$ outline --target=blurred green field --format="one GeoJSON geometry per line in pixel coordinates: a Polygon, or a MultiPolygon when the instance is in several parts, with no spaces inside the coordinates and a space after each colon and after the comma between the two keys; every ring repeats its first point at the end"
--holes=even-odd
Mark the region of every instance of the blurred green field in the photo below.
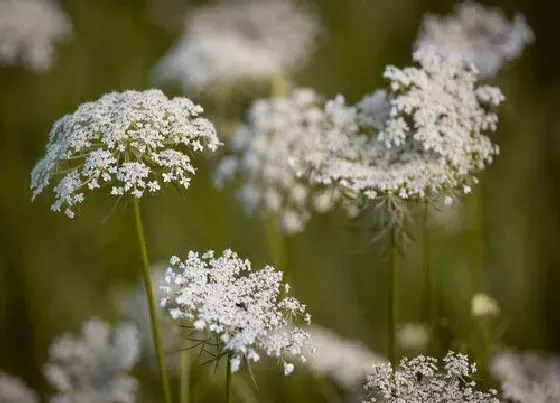
{"type": "MultiPolygon", "coordinates": [[[[151,68],[180,35],[181,15],[193,4],[183,0],[65,0],[60,3],[71,17],[74,28],[72,40],[58,47],[59,61],[51,71],[37,74],[18,68],[0,68],[0,350],[0,369],[22,378],[38,391],[47,391],[41,372],[53,336],[69,331],[77,331],[81,322],[94,315],[113,321],[119,320],[118,294],[137,285],[140,264],[130,205],[120,204],[112,214],[112,201],[100,194],[93,195],[74,220],[50,212],[49,197],[41,197],[32,204],[29,186],[31,169],[44,152],[49,130],[54,120],[74,110],[81,102],[96,99],[108,91],[152,88],[151,68]]],[[[434,239],[434,260],[437,267],[440,311],[459,335],[466,335],[470,326],[469,303],[474,292],[484,292],[498,299],[507,328],[502,342],[521,348],[560,352],[560,31],[557,20],[559,4],[526,0],[485,3],[501,6],[507,13],[524,12],[537,40],[519,59],[507,65],[493,82],[506,94],[496,138],[502,153],[481,177],[481,183],[452,216],[434,221],[430,230],[434,239]]],[[[367,246],[367,235],[341,211],[313,217],[305,232],[287,239],[288,276],[299,299],[307,304],[315,322],[351,339],[360,340],[377,353],[386,354],[388,267],[382,256],[367,246]]],[[[330,97],[342,92],[351,103],[382,84],[382,73],[386,64],[410,64],[410,51],[423,12],[449,12],[453,1],[413,0],[314,0],[329,34],[313,59],[294,81],[300,86],[309,86],[330,97]]],[[[189,191],[181,195],[171,189],[143,201],[151,261],[156,262],[194,250],[231,248],[258,266],[271,261],[262,219],[246,216],[231,192],[215,190],[210,178],[215,159],[198,160],[198,172],[189,191]]],[[[286,379],[270,364],[260,363],[254,367],[258,390],[245,375],[240,376],[259,402],[300,402],[346,401],[346,395],[333,384],[301,371],[286,379]]],[[[426,319],[421,249],[418,241],[412,243],[403,262],[400,289],[400,322],[418,322],[426,319]]],[[[193,394],[210,403],[221,396],[222,373],[195,369],[193,394]]],[[[146,365],[139,365],[138,374],[143,383],[140,401],[150,402],[158,392],[157,381],[146,365]]],[[[210,117],[220,112],[216,105],[203,103],[210,117]]],[[[442,335],[442,344],[451,343],[451,332],[442,335]]],[[[164,89],[168,95],[180,94],[177,87],[164,89]]],[[[231,115],[241,109],[234,99],[231,115]]]]}

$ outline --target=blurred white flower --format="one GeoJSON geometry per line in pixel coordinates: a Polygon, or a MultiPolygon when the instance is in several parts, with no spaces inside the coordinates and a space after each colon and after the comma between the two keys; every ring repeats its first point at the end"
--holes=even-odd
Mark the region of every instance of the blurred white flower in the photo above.
{"type": "Polygon", "coordinates": [[[54,0],[0,0],[0,65],[9,66],[17,64],[20,60],[25,67],[37,71],[49,70],[52,66],[54,61],[54,45],[70,35],[72,28],[69,18],[54,0]]]}
{"type": "Polygon", "coordinates": [[[425,48],[414,53],[413,58],[421,66],[401,69],[388,65],[384,75],[389,81],[390,87],[387,93],[377,92],[375,98],[376,102],[366,102],[367,98],[358,104],[356,109],[357,119],[363,127],[353,128],[349,124],[346,131],[347,141],[337,140],[331,148],[329,158],[324,160],[319,172],[323,182],[338,181],[345,193],[365,196],[371,200],[388,193],[397,195],[403,199],[418,198],[464,188],[466,193],[469,185],[476,182],[474,175],[490,163],[499,150],[484,133],[496,130],[497,115],[488,109],[498,106],[504,98],[496,87],[477,86],[473,65],[455,56],[442,56],[433,48],[425,48]],[[361,134],[369,132],[371,137],[366,142],[361,134]],[[388,116],[383,123],[383,116],[388,116]]]}
{"type": "Polygon", "coordinates": [[[21,380],[8,375],[0,371],[0,403],[36,403],[38,400],[34,392],[27,387],[21,380]]]}
{"type": "Polygon", "coordinates": [[[219,85],[245,79],[252,80],[281,76],[300,67],[313,52],[321,28],[314,15],[291,0],[275,0],[264,2],[257,0],[240,0],[238,1],[222,1],[212,5],[193,9],[188,15],[183,36],[155,68],[155,75],[159,80],[179,82],[187,90],[207,90],[219,85]]]}
{"type": "Polygon", "coordinates": [[[452,14],[445,16],[426,15],[421,25],[415,47],[419,49],[428,46],[434,46],[443,54],[456,54],[467,60],[472,61],[483,76],[494,76],[505,63],[520,56],[526,44],[534,42],[534,34],[522,14],[516,14],[513,21],[509,22],[506,16],[497,8],[487,8],[479,4],[469,1],[457,3],[452,14]]]}
{"type": "Polygon", "coordinates": [[[307,356],[306,365],[312,372],[318,376],[327,376],[334,380],[338,385],[350,391],[357,390],[357,387],[361,385],[371,371],[372,364],[384,361],[384,359],[371,351],[359,341],[347,340],[342,338],[328,330],[318,326],[314,326],[309,329],[311,337],[313,350],[307,356]]]}
{"type": "Polygon", "coordinates": [[[34,199],[54,180],[55,201],[50,209],[57,212],[64,208],[64,213],[72,219],[75,206],[83,201],[86,192],[102,187],[110,187],[110,194],[117,196],[129,194],[139,198],[146,192],[157,192],[167,183],[173,183],[187,189],[194,171],[190,155],[208,149],[214,152],[220,143],[214,127],[207,119],[200,117],[203,109],[188,99],[178,97],[170,100],[159,90],[112,92],[95,101],[82,104],[73,114],[64,116],[55,123],[50,133],[45,156],[35,166],[31,175],[31,187],[34,199]]]}
{"type": "Polygon", "coordinates": [[[419,355],[413,359],[403,358],[400,362],[398,368],[393,372],[391,364],[387,363],[381,363],[373,366],[373,372],[368,378],[365,388],[369,394],[369,399],[365,402],[417,403],[448,403],[452,402],[471,403],[499,403],[497,397],[497,391],[491,389],[487,392],[477,391],[473,376],[476,371],[475,363],[470,363],[467,355],[448,352],[442,363],[442,368],[438,368],[438,360],[429,356],[419,355]]]}
{"type": "Polygon", "coordinates": [[[546,356],[533,353],[520,353],[512,351],[502,351],[493,356],[490,362],[490,371],[494,378],[500,382],[503,397],[517,403],[554,403],[560,401],[560,358],[553,356],[546,356]]]}
{"type": "Polygon", "coordinates": [[[263,351],[269,356],[278,358],[284,366],[284,372],[291,373],[294,365],[285,358],[294,356],[303,360],[304,349],[308,345],[310,337],[308,333],[299,327],[289,327],[291,321],[301,316],[308,325],[311,317],[305,312],[305,306],[293,297],[285,295],[286,289],[281,282],[283,273],[269,266],[254,272],[249,261],[240,259],[234,251],[226,250],[218,257],[214,257],[213,251],[208,251],[201,256],[195,252],[189,252],[187,260],[182,261],[177,257],[170,258],[170,266],[167,270],[165,282],[162,288],[167,295],[161,301],[174,319],[187,320],[204,338],[204,333],[214,335],[223,345],[223,350],[229,351],[233,371],[238,368],[238,362],[243,356],[249,361],[257,362],[260,358],[257,350],[263,351]]]}
{"type": "Polygon", "coordinates": [[[78,337],[68,334],[63,335],[55,340],[49,349],[50,361],[45,366],[44,371],[45,377],[57,394],[48,401],[52,403],[68,403],[72,402],[89,403],[125,403],[134,402],[137,388],[137,381],[126,374],[133,369],[138,359],[139,353],[139,342],[137,328],[130,324],[121,324],[113,332],[110,325],[98,319],[94,318],[82,323],[82,335],[78,337]]]}
{"type": "Polygon", "coordinates": [[[397,334],[397,341],[400,347],[407,350],[423,350],[428,344],[430,340],[430,334],[429,329],[427,325],[423,323],[414,323],[410,322],[402,325],[397,334]]]}
{"type": "Polygon", "coordinates": [[[286,98],[258,99],[250,109],[246,123],[239,128],[231,139],[230,148],[234,154],[224,157],[220,163],[215,174],[215,185],[220,186],[236,177],[240,178],[240,188],[237,193],[248,214],[255,211],[273,214],[277,219],[278,226],[289,235],[303,230],[313,211],[325,212],[331,209],[340,196],[335,188],[327,186],[311,186],[309,180],[305,175],[307,162],[322,155],[327,144],[322,142],[323,137],[322,132],[326,130],[328,116],[324,111],[322,99],[311,89],[296,89],[286,98]]]}
{"type": "Polygon", "coordinates": [[[471,315],[477,317],[495,316],[499,316],[501,311],[497,301],[493,298],[483,293],[479,293],[474,295],[471,299],[471,315]]]}

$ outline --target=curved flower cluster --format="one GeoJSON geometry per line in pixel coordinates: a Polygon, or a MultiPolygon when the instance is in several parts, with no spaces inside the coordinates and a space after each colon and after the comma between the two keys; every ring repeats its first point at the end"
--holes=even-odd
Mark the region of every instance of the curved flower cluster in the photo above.
{"type": "Polygon", "coordinates": [[[242,0],[233,2],[223,1],[215,5],[198,8],[190,12],[183,36],[156,67],[156,75],[160,80],[180,82],[185,89],[207,90],[218,85],[245,79],[253,80],[266,78],[296,69],[304,63],[311,53],[320,32],[320,27],[314,16],[291,1],[276,0],[264,2],[256,0],[242,0]]]}
{"type": "Polygon", "coordinates": [[[290,321],[302,316],[306,323],[310,323],[310,315],[305,312],[305,306],[288,294],[289,286],[281,283],[283,273],[269,266],[257,271],[252,270],[250,262],[239,258],[235,252],[227,250],[216,258],[211,250],[201,255],[191,251],[183,262],[177,257],[172,257],[166,275],[166,284],[162,288],[169,296],[162,298],[162,305],[166,307],[173,319],[190,321],[197,332],[213,335],[218,338],[224,350],[230,353],[232,373],[239,370],[242,358],[255,362],[260,359],[258,351],[263,351],[268,356],[278,358],[282,363],[286,375],[293,371],[294,364],[286,360],[287,355],[304,358],[303,352],[310,340],[309,334],[298,327],[288,327],[290,321]]]}
{"type": "Polygon", "coordinates": [[[126,374],[131,371],[138,359],[139,351],[139,342],[137,329],[133,326],[128,324],[119,325],[113,332],[108,324],[96,318],[87,321],[82,324],[82,337],[77,337],[68,334],[60,337],[50,346],[50,361],[45,367],[44,372],[46,378],[58,394],[49,401],[53,403],[82,402],[87,403],[125,403],[134,402],[137,388],[137,381],[126,374]]]}
{"type": "Polygon", "coordinates": [[[497,391],[482,392],[475,389],[476,385],[472,378],[476,370],[475,363],[470,363],[466,355],[449,352],[443,360],[443,368],[438,368],[438,361],[434,358],[428,356],[420,355],[412,359],[403,358],[398,367],[393,373],[391,364],[387,363],[375,364],[364,388],[371,394],[366,402],[421,403],[448,403],[452,402],[471,403],[499,403],[497,397],[497,391]]]}
{"type": "Polygon", "coordinates": [[[525,45],[534,41],[534,34],[526,22],[525,17],[521,14],[517,14],[511,23],[498,8],[488,8],[473,2],[467,1],[456,4],[453,14],[441,17],[432,15],[425,16],[415,46],[418,49],[428,46],[434,46],[441,52],[445,54],[456,54],[467,60],[472,61],[483,76],[494,76],[505,63],[518,57],[522,52],[525,45]]]}
{"type": "Polygon", "coordinates": [[[349,193],[374,199],[380,194],[389,193],[398,194],[402,199],[423,197],[427,195],[460,188],[466,193],[470,192],[470,183],[476,183],[475,173],[483,169],[499,150],[484,133],[496,130],[497,116],[490,109],[499,105],[504,98],[499,89],[487,86],[476,86],[476,77],[472,65],[454,56],[442,56],[433,48],[414,52],[414,59],[421,66],[401,69],[389,65],[384,74],[391,84],[388,93],[379,92],[348,109],[357,109],[357,120],[372,134],[367,142],[353,130],[346,131],[351,140],[348,150],[332,152],[320,172],[323,181],[337,180],[349,193]],[[383,122],[383,116],[388,116],[383,122]]]}
{"type": "Polygon", "coordinates": [[[542,356],[532,353],[518,353],[511,351],[505,351],[497,354],[491,359],[490,368],[490,372],[500,383],[502,390],[503,397],[517,403],[551,403],[560,401],[560,359],[555,356],[542,356]]]}
{"type": "Polygon", "coordinates": [[[38,401],[35,393],[28,388],[21,380],[10,376],[0,371],[0,403],[35,403],[38,401]]]}
{"type": "Polygon", "coordinates": [[[39,194],[54,180],[54,189],[55,200],[52,206],[52,211],[62,211],[72,219],[75,206],[83,201],[86,192],[106,185],[111,186],[110,194],[117,196],[131,194],[139,198],[146,192],[158,192],[164,183],[173,183],[188,189],[191,175],[195,172],[189,154],[207,149],[214,151],[220,143],[214,127],[207,119],[200,117],[203,109],[188,99],[178,97],[170,100],[159,90],[138,91],[112,92],[93,102],[84,103],[73,113],[58,120],[51,130],[45,156],[37,164],[32,171],[31,186],[34,198],[39,194]]]}
{"type": "Polygon", "coordinates": [[[276,215],[279,228],[289,234],[303,231],[306,222],[311,218],[311,211],[325,212],[331,209],[338,196],[338,192],[331,187],[323,186],[316,188],[309,185],[309,180],[304,174],[307,169],[305,165],[323,157],[327,144],[322,137],[326,126],[327,115],[322,107],[323,101],[312,89],[297,89],[287,98],[262,99],[255,102],[249,111],[247,122],[238,129],[232,138],[229,148],[235,153],[223,158],[215,175],[215,183],[219,187],[236,175],[240,175],[242,182],[237,195],[249,213],[257,210],[276,215]]]}
{"type": "Polygon", "coordinates": [[[54,1],[46,0],[0,0],[0,65],[15,65],[20,59],[26,68],[38,71],[47,70],[52,66],[54,57],[54,44],[63,40],[69,36],[72,28],[69,18],[54,1]]]}

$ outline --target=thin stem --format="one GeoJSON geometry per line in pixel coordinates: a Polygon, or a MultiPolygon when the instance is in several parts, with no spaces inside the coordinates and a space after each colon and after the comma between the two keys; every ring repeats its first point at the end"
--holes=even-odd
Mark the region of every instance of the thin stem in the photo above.
{"type": "Polygon", "coordinates": [[[181,351],[181,361],[180,384],[180,403],[189,403],[190,399],[190,351],[186,350],[181,351]]]}
{"type": "Polygon", "coordinates": [[[398,364],[398,352],[396,340],[398,317],[398,254],[396,228],[391,228],[390,233],[390,276],[389,297],[388,328],[388,352],[390,361],[394,370],[398,364]]]}
{"type": "Polygon", "coordinates": [[[424,201],[423,218],[422,222],[423,236],[423,246],[424,268],[426,279],[427,307],[428,317],[428,321],[430,329],[431,344],[433,345],[437,339],[438,317],[437,297],[436,278],[435,268],[433,264],[430,234],[429,227],[429,205],[428,201],[424,201]]]}
{"type": "Polygon", "coordinates": [[[228,352],[227,356],[226,377],[226,397],[225,402],[227,403],[231,403],[231,374],[232,376],[231,369],[231,362],[232,354],[228,352]]]}
{"type": "Polygon", "coordinates": [[[271,92],[273,97],[280,98],[286,97],[289,93],[290,87],[287,81],[282,77],[277,75],[277,76],[272,77],[271,84],[271,92]]]}
{"type": "Polygon", "coordinates": [[[164,359],[164,354],[159,327],[157,321],[157,310],[155,302],[149,265],[148,255],[142,220],[141,218],[139,202],[136,197],[132,197],[132,202],[134,210],[135,222],[136,230],[141,251],[142,265],[142,272],[150,316],[150,320],[152,329],[154,346],[163,390],[166,403],[172,403],[171,394],[164,359]]]}
{"type": "Polygon", "coordinates": [[[270,254],[274,265],[276,269],[286,271],[286,262],[285,245],[284,238],[283,234],[279,231],[277,227],[276,222],[274,215],[269,213],[265,219],[266,235],[270,254]]]}

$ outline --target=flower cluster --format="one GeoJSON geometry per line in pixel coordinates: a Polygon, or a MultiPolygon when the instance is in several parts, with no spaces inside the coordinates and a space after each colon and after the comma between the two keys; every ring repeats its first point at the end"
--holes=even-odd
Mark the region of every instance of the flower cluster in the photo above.
{"type": "Polygon", "coordinates": [[[495,299],[485,294],[481,293],[476,293],[471,299],[471,315],[475,317],[496,317],[500,315],[501,310],[499,305],[495,299]]]}
{"type": "Polygon", "coordinates": [[[51,180],[55,179],[53,211],[62,211],[72,219],[75,206],[83,201],[85,192],[107,185],[111,186],[110,194],[117,196],[131,194],[139,198],[146,192],[158,192],[164,183],[173,183],[188,189],[191,175],[195,172],[189,153],[202,151],[206,149],[215,150],[220,144],[214,127],[207,119],[200,117],[203,109],[186,98],[174,98],[170,100],[159,90],[113,92],[105,95],[96,101],[84,103],[73,113],[58,120],[51,130],[45,156],[37,164],[32,171],[31,186],[34,198],[50,184],[51,180]]]}
{"type": "Polygon", "coordinates": [[[412,359],[402,358],[398,368],[393,372],[391,364],[387,363],[373,365],[373,373],[368,378],[365,388],[371,394],[366,402],[421,403],[446,403],[451,402],[474,403],[500,403],[497,397],[497,391],[482,392],[475,389],[476,385],[472,378],[476,370],[475,363],[470,363],[466,355],[449,352],[443,360],[443,368],[438,368],[438,361],[434,358],[428,356],[420,355],[412,359]]]}
{"type": "Polygon", "coordinates": [[[321,29],[314,16],[291,0],[286,1],[278,0],[264,2],[256,0],[241,0],[235,2],[223,1],[211,6],[201,7],[190,12],[183,36],[156,67],[156,75],[160,80],[180,82],[185,89],[202,91],[223,84],[245,79],[251,80],[269,78],[299,68],[311,53],[321,29]]]}
{"type": "Polygon", "coordinates": [[[306,313],[305,306],[288,294],[289,286],[281,283],[283,273],[269,266],[254,272],[249,261],[240,259],[235,252],[227,250],[216,258],[211,250],[201,255],[195,252],[189,252],[187,259],[183,261],[177,257],[172,257],[166,275],[165,284],[162,288],[168,295],[162,299],[162,305],[166,307],[173,319],[189,321],[199,334],[209,334],[217,339],[230,358],[232,372],[239,370],[242,358],[255,362],[260,359],[258,351],[263,351],[266,355],[280,359],[286,375],[293,371],[295,365],[285,359],[294,356],[305,359],[303,353],[310,340],[309,334],[299,327],[289,327],[290,322],[298,317],[303,317],[306,323],[310,323],[310,315],[306,313]]]}
{"type": "Polygon", "coordinates": [[[134,367],[139,355],[139,344],[137,328],[128,324],[123,324],[117,327],[112,335],[110,325],[98,319],[90,319],[82,324],[82,336],[78,337],[68,334],[60,337],[50,346],[50,361],[44,368],[45,377],[58,394],[50,401],[54,403],[79,402],[90,403],[125,403],[134,402],[137,385],[137,381],[126,374],[134,367]]]}
{"type": "Polygon", "coordinates": [[[352,145],[343,152],[338,151],[331,155],[320,171],[324,181],[337,180],[347,193],[366,196],[372,200],[385,193],[396,194],[402,198],[422,198],[429,195],[460,188],[465,194],[470,192],[472,183],[477,183],[474,174],[490,163],[499,150],[484,133],[496,129],[497,117],[490,109],[499,105],[504,98],[498,88],[476,85],[475,69],[471,64],[454,56],[442,56],[433,47],[414,52],[414,60],[421,66],[402,69],[391,66],[386,67],[385,76],[389,81],[390,87],[388,93],[379,92],[361,101],[357,106],[357,119],[372,134],[366,142],[352,130],[345,131],[351,138],[346,144],[352,145]],[[382,116],[388,116],[384,122],[382,116]]]}
{"type": "Polygon", "coordinates": [[[477,3],[467,1],[456,4],[453,14],[441,17],[432,15],[426,15],[421,26],[415,46],[419,49],[428,46],[435,46],[441,52],[445,54],[456,54],[467,60],[472,61],[483,76],[494,76],[505,63],[518,57],[521,53],[525,45],[534,41],[534,35],[522,14],[517,14],[511,23],[499,9],[489,9],[477,3]]]}
{"type": "MultiPolygon", "coordinates": [[[[215,183],[219,187],[236,175],[242,177],[242,182],[237,195],[249,213],[257,210],[276,215],[280,229],[290,234],[302,231],[306,223],[311,217],[311,211],[324,212],[330,210],[338,197],[337,191],[331,187],[325,186],[313,187],[305,175],[306,164],[322,157],[326,145],[322,138],[328,116],[324,111],[322,99],[311,89],[296,89],[286,98],[258,99],[250,109],[246,123],[240,126],[229,143],[233,154],[223,158],[218,167],[215,176],[215,183]]],[[[332,139],[337,137],[333,129],[332,139]]]]}
{"type": "Polygon", "coordinates": [[[532,353],[518,353],[511,351],[504,351],[497,354],[491,359],[490,370],[493,376],[500,382],[502,390],[503,397],[517,403],[551,403],[560,401],[560,358],[553,356],[542,356],[532,353]]]}
{"type": "Polygon", "coordinates": [[[35,393],[28,388],[21,380],[10,376],[4,373],[0,372],[0,403],[35,403],[38,401],[35,393]]]}
{"type": "Polygon", "coordinates": [[[47,70],[52,66],[54,57],[54,44],[61,41],[69,36],[72,27],[69,18],[54,1],[48,0],[0,0],[0,65],[15,65],[20,59],[26,68],[38,71],[47,70]]]}

